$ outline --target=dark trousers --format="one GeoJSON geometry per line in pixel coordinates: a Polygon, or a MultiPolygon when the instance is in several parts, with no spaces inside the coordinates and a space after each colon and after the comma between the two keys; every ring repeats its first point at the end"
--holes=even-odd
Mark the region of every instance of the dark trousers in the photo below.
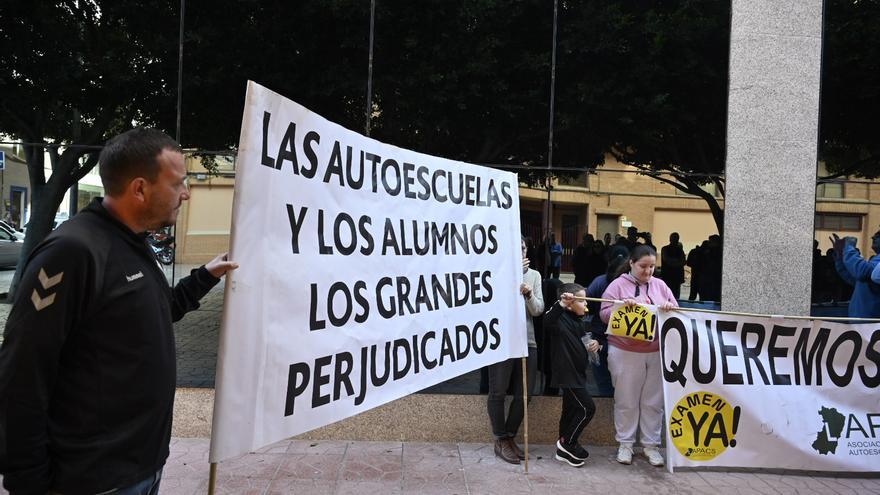
{"type": "Polygon", "coordinates": [[[563,394],[561,415],[559,423],[559,435],[562,442],[572,445],[577,443],[580,436],[583,430],[591,420],[595,413],[595,404],[585,388],[573,388],[561,387],[562,393],[563,394]]]}
{"type": "Polygon", "coordinates": [[[672,283],[667,282],[667,284],[675,298],[680,300],[680,293],[681,283],[682,282],[672,283]]]}
{"type": "MultiPolygon", "coordinates": [[[[487,409],[493,434],[496,439],[511,438],[515,437],[522,422],[524,414],[521,358],[511,358],[488,367],[488,386],[487,409]],[[512,383],[513,387],[513,398],[505,419],[504,403],[507,392],[512,383]]],[[[529,347],[526,369],[527,373],[527,396],[530,401],[537,364],[537,352],[535,348],[529,347]]]]}

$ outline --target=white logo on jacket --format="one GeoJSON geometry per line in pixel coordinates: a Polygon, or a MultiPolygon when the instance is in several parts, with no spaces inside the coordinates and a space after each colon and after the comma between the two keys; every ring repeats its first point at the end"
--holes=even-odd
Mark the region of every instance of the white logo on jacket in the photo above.
{"type": "Polygon", "coordinates": [[[131,275],[127,275],[125,276],[127,281],[131,282],[138,279],[143,277],[144,276],[142,272],[140,270],[138,273],[131,275]]]}

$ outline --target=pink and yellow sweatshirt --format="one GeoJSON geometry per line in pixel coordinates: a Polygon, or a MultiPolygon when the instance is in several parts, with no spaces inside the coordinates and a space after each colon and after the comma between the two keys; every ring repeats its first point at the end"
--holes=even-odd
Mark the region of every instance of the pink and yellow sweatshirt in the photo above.
{"type": "MultiPolygon", "coordinates": [[[[620,300],[631,298],[642,304],[660,305],[668,301],[678,306],[676,299],[664,281],[653,277],[646,283],[640,283],[629,272],[620,276],[609,285],[603,294],[601,298],[620,300]]],[[[649,342],[608,334],[607,338],[609,344],[626,351],[646,353],[659,351],[659,339],[649,342]]],[[[611,313],[612,303],[601,303],[600,316],[603,322],[608,323],[611,313]]]]}

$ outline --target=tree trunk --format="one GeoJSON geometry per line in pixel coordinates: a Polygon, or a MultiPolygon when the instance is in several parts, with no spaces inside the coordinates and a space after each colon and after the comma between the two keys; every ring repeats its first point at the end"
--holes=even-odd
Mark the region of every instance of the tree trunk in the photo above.
{"type": "Polygon", "coordinates": [[[57,209],[60,204],[69,185],[62,185],[51,181],[46,184],[31,184],[31,214],[22,248],[20,257],[16,266],[16,271],[9,289],[7,300],[11,301],[15,295],[16,289],[25,266],[34,248],[46,238],[52,230],[57,209]]]}

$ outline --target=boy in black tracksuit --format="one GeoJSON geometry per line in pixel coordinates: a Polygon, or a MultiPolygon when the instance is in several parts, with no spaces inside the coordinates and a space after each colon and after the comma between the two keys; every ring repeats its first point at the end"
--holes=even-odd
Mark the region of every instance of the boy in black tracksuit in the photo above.
{"type": "MultiPolygon", "coordinates": [[[[560,288],[560,300],[544,315],[544,329],[553,334],[552,365],[552,385],[561,389],[563,397],[562,410],[559,425],[559,436],[555,458],[574,467],[581,467],[589,454],[578,442],[581,432],[591,420],[595,412],[595,404],[586,389],[586,368],[588,361],[588,349],[581,339],[587,331],[587,324],[583,319],[586,309],[586,302],[574,297],[585,297],[585,289],[578,284],[563,284],[560,288]]],[[[600,343],[595,340],[590,345],[589,351],[596,352],[600,349],[600,343]]],[[[604,339],[603,335],[594,335],[594,339],[604,339]]]]}

